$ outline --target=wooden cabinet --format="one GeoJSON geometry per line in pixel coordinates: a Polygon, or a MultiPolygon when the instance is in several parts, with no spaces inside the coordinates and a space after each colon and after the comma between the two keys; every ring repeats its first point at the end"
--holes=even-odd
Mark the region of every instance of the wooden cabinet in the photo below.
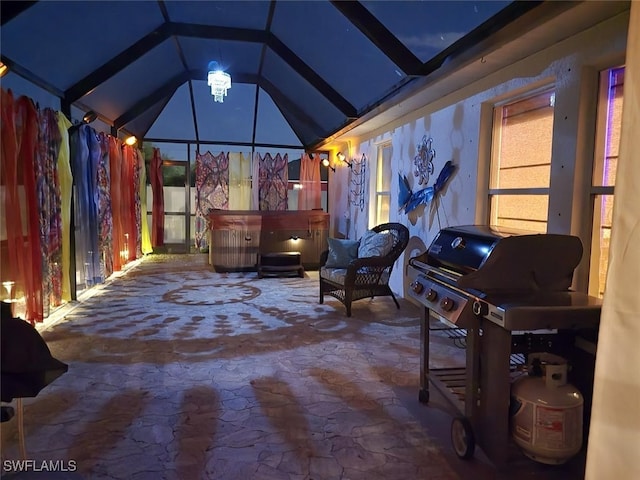
{"type": "Polygon", "coordinates": [[[257,270],[258,253],[300,252],[302,264],[306,269],[318,268],[321,253],[327,249],[327,240],[329,229],[329,214],[319,210],[289,211],[237,211],[215,210],[208,215],[210,234],[209,262],[216,271],[236,271],[257,270]]]}

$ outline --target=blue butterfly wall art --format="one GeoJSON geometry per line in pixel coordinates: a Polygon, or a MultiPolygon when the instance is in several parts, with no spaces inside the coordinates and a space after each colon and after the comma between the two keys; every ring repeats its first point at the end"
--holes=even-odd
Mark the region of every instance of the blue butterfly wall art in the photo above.
{"type": "Polygon", "coordinates": [[[404,210],[405,214],[407,214],[415,209],[422,204],[427,204],[435,198],[444,187],[457,167],[451,161],[447,161],[440,172],[434,184],[416,192],[412,192],[410,185],[406,177],[399,175],[399,190],[398,203],[400,211],[404,210]]]}

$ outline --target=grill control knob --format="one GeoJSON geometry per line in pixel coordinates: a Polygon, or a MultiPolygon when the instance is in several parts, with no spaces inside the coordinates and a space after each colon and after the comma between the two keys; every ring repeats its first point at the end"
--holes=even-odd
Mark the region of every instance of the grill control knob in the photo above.
{"type": "Polygon", "coordinates": [[[484,316],[488,314],[488,305],[484,302],[478,301],[480,300],[475,300],[472,307],[473,313],[478,316],[484,316]]]}
{"type": "Polygon", "coordinates": [[[432,302],[436,300],[438,296],[437,291],[434,291],[436,290],[430,288],[427,293],[426,296],[427,301],[428,301],[432,302]]]}
{"type": "Polygon", "coordinates": [[[420,294],[421,294],[424,289],[424,286],[420,283],[416,281],[416,282],[411,283],[410,287],[411,287],[414,292],[419,295],[420,294]]]}
{"type": "Polygon", "coordinates": [[[448,297],[444,297],[440,303],[440,308],[441,306],[442,310],[447,312],[451,311],[455,308],[455,304],[454,300],[448,297]]]}

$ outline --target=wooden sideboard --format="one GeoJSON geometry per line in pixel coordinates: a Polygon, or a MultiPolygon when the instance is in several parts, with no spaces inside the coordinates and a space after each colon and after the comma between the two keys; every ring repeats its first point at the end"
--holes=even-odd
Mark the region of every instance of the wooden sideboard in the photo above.
{"type": "Polygon", "coordinates": [[[283,211],[250,211],[214,210],[208,214],[209,236],[209,262],[216,271],[249,271],[257,269],[258,253],[299,252],[304,269],[315,269],[319,267],[320,255],[327,248],[327,240],[329,232],[329,213],[319,210],[283,211]]]}

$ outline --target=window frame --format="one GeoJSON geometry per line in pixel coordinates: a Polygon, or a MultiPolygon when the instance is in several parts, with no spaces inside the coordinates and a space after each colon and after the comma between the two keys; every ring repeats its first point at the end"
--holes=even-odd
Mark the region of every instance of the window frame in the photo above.
{"type": "Polygon", "coordinates": [[[391,173],[392,166],[392,144],[391,140],[389,140],[376,144],[376,158],[375,181],[375,188],[374,211],[375,225],[379,225],[383,223],[388,223],[391,219],[391,193],[392,179],[389,180],[389,190],[381,190],[381,175],[383,175],[385,170],[384,160],[384,153],[386,149],[390,149],[388,161],[389,173],[391,173]],[[380,214],[381,198],[387,198],[389,207],[388,215],[386,219],[381,219],[380,214]]]}
{"type": "MultiPolygon", "coordinates": [[[[602,260],[602,252],[600,238],[600,232],[602,228],[601,214],[603,206],[603,200],[598,201],[599,197],[609,196],[615,198],[615,185],[602,185],[602,178],[607,156],[607,136],[610,126],[608,121],[610,112],[609,94],[612,87],[611,75],[615,70],[624,69],[626,65],[623,64],[602,69],[598,73],[599,77],[597,99],[593,162],[588,192],[591,209],[591,215],[589,219],[590,239],[589,266],[587,288],[590,295],[602,298],[606,287],[606,280],[600,293],[600,283],[602,260]]],[[[606,277],[608,270],[608,259],[607,257],[604,275],[606,277]]],[[[624,92],[624,79],[621,86],[624,92]]]]}
{"type": "MultiPolygon", "coordinates": [[[[549,204],[551,193],[551,170],[549,174],[549,185],[544,187],[502,188],[491,186],[498,183],[499,165],[502,143],[502,123],[504,116],[504,107],[525,101],[548,92],[552,94],[554,99],[556,94],[556,85],[552,82],[540,86],[491,104],[491,142],[489,152],[489,162],[487,178],[487,193],[486,216],[489,224],[498,226],[498,213],[494,208],[494,199],[498,200],[500,196],[518,196],[523,195],[546,196],[547,210],[544,232],[548,230],[549,214],[549,204]]],[[[554,158],[550,157],[549,165],[550,169],[554,158]]],[[[553,101],[554,113],[555,118],[555,99],[553,101]]],[[[551,141],[553,145],[553,127],[551,141]]]]}

